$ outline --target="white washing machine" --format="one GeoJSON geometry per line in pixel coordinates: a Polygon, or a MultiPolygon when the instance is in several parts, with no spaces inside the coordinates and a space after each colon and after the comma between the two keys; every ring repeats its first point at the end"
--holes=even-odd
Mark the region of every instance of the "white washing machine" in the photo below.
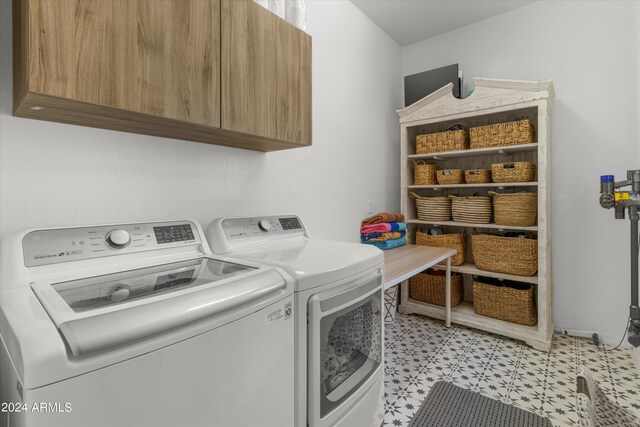
{"type": "Polygon", "coordinates": [[[212,256],[200,226],[192,220],[32,230],[3,240],[0,270],[0,392],[2,403],[1,426],[63,426],[67,427],[106,426],[239,426],[294,426],[294,350],[293,281],[274,267],[247,260],[239,261],[212,256]]]}
{"type": "Polygon", "coordinates": [[[233,218],[221,218],[212,222],[206,231],[214,253],[280,267],[295,279],[296,344],[296,391],[295,426],[323,427],[327,426],[364,427],[381,424],[383,417],[383,292],[382,288],[384,257],[380,250],[369,245],[311,239],[298,215],[233,218]]]}

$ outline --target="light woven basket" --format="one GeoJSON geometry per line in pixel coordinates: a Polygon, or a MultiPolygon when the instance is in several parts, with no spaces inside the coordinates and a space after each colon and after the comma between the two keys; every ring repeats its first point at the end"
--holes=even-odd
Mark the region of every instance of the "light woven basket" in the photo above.
{"type": "MultiPolygon", "coordinates": [[[[426,273],[419,273],[411,278],[409,282],[409,298],[415,300],[425,302],[431,304],[442,306],[446,306],[446,276],[434,275],[426,273]]],[[[451,273],[451,307],[456,306],[463,302],[463,279],[461,275],[457,273],[451,273]]]]}
{"type": "Polygon", "coordinates": [[[465,170],[464,175],[465,182],[470,184],[477,183],[487,183],[491,182],[491,171],[487,169],[475,169],[471,170],[465,170]]]}
{"type": "Polygon", "coordinates": [[[486,196],[466,196],[462,197],[458,196],[449,196],[452,200],[452,214],[454,221],[461,222],[483,224],[489,223],[491,219],[491,214],[492,210],[491,205],[491,198],[486,196]]]}
{"type": "Polygon", "coordinates": [[[446,196],[424,197],[412,192],[410,196],[415,199],[417,216],[419,220],[426,221],[449,221],[451,217],[451,200],[446,196]]]}
{"type": "Polygon", "coordinates": [[[473,258],[477,268],[486,271],[517,275],[522,276],[532,276],[537,272],[538,266],[538,262],[537,239],[513,237],[506,237],[484,234],[473,234],[471,237],[473,258]]]}
{"type": "Polygon", "coordinates": [[[474,127],[470,129],[470,146],[472,149],[481,148],[525,144],[533,142],[534,138],[534,129],[529,119],[524,120],[502,123],[478,127],[474,127]]]}
{"type": "Polygon", "coordinates": [[[449,131],[419,135],[416,138],[416,154],[420,154],[436,152],[451,151],[469,149],[469,137],[466,131],[462,130],[449,131]]]}
{"type": "Polygon", "coordinates": [[[508,163],[499,163],[491,165],[491,173],[493,181],[497,183],[528,182],[534,181],[536,165],[530,162],[512,162],[508,163]]]}
{"type": "Polygon", "coordinates": [[[529,192],[513,193],[505,193],[501,194],[493,192],[487,193],[493,197],[494,222],[498,225],[515,226],[531,226],[535,225],[537,212],[537,194],[529,192]]]}
{"type": "Polygon", "coordinates": [[[535,303],[535,294],[532,286],[525,290],[516,289],[506,286],[497,286],[473,280],[473,300],[474,312],[477,314],[502,320],[518,324],[532,326],[537,323],[537,313],[535,303]]]}
{"type": "Polygon", "coordinates": [[[414,161],[414,185],[434,185],[437,183],[436,178],[436,171],[437,167],[435,164],[431,164],[427,163],[423,160],[414,161]]]}
{"type": "Polygon", "coordinates": [[[436,171],[436,177],[439,185],[444,185],[459,184],[464,182],[464,174],[463,170],[457,169],[444,169],[436,171]]]}
{"type": "MultiPolygon", "coordinates": [[[[416,232],[415,241],[416,245],[421,245],[435,247],[456,249],[457,253],[451,259],[451,264],[457,266],[464,263],[466,256],[466,237],[465,233],[452,233],[440,235],[432,235],[418,231],[416,232]]],[[[438,263],[444,265],[445,261],[438,263]]]]}

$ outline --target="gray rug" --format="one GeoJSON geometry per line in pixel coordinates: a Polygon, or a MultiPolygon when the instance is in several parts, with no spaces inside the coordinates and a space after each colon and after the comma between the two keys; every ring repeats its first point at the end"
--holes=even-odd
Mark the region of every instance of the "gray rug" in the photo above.
{"type": "Polygon", "coordinates": [[[554,427],[548,419],[524,410],[481,395],[477,393],[444,381],[438,381],[433,387],[410,423],[408,427],[554,427]]]}

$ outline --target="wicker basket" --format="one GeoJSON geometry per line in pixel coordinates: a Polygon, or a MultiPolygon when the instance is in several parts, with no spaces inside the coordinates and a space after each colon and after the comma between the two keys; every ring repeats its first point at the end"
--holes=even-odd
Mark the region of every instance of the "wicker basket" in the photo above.
{"type": "Polygon", "coordinates": [[[491,182],[491,171],[487,169],[475,169],[471,170],[466,170],[464,174],[465,182],[470,184],[477,183],[487,183],[491,182]]]}
{"type": "Polygon", "coordinates": [[[449,221],[451,217],[451,200],[446,196],[424,197],[412,192],[410,196],[415,199],[417,215],[418,219],[424,221],[449,221]]]}
{"type": "Polygon", "coordinates": [[[464,182],[464,174],[463,170],[457,169],[444,169],[437,171],[436,176],[438,184],[442,185],[459,184],[464,182]]]}
{"type": "Polygon", "coordinates": [[[510,193],[500,194],[493,192],[488,193],[493,196],[494,221],[496,225],[519,226],[531,226],[535,225],[537,212],[537,194],[529,192],[517,193],[510,193]]]}
{"type": "Polygon", "coordinates": [[[528,182],[534,181],[535,177],[535,172],[536,164],[529,162],[513,162],[509,163],[502,163],[492,164],[491,171],[493,181],[497,183],[528,182]]]}
{"type": "Polygon", "coordinates": [[[453,196],[449,196],[452,200],[452,214],[454,221],[481,224],[489,223],[491,219],[491,198],[486,196],[469,196],[463,197],[453,196]]]}
{"type": "Polygon", "coordinates": [[[538,266],[537,239],[513,237],[506,237],[483,234],[475,234],[471,236],[473,257],[476,267],[481,270],[523,276],[533,276],[537,271],[538,266]]]}
{"type": "Polygon", "coordinates": [[[426,163],[423,159],[418,161],[414,161],[414,185],[436,185],[436,165],[426,163]]]}
{"type": "Polygon", "coordinates": [[[537,313],[535,303],[535,295],[532,285],[525,289],[518,289],[507,286],[498,286],[473,280],[473,298],[474,312],[477,314],[523,325],[534,326],[537,322],[537,313]]]}
{"type": "MultiPolygon", "coordinates": [[[[415,300],[437,305],[442,306],[446,306],[446,276],[442,275],[434,275],[427,273],[419,273],[411,278],[409,282],[409,298],[415,300]]],[[[463,279],[461,275],[456,273],[451,273],[451,307],[456,306],[463,302],[463,279]]]]}
{"type": "Polygon", "coordinates": [[[462,130],[453,130],[455,131],[450,131],[418,135],[416,138],[416,154],[460,150],[469,149],[469,137],[466,131],[462,130]]]}
{"type": "MultiPolygon", "coordinates": [[[[451,258],[451,264],[457,266],[464,263],[466,255],[466,237],[464,233],[454,233],[439,235],[431,235],[417,231],[415,238],[416,245],[421,245],[435,247],[456,249],[459,252],[451,258]]],[[[447,262],[444,261],[439,264],[444,264],[447,262]]]]}
{"type": "Polygon", "coordinates": [[[532,143],[534,139],[534,129],[529,119],[523,120],[471,128],[470,131],[470,146],[472,149],[479,148],[503,146],[532,143]]]}

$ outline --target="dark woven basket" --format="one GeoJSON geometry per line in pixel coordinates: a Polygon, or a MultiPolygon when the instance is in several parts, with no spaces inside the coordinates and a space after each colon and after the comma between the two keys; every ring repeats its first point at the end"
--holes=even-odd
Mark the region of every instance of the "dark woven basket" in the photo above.
{"type": "Polygon", "coordinates": [[[476,267],[481,270],[523,276],[532,276],[537,272],[538,266],[538,262],[537,239],[533,239],[516,237],[505,237],[486,234],[475,234],[471,236],[473,257],[476,267]]]}
{"type": "MultiPolygon", "coordinates": [[[[446,306],[446,276],[442,275],[434,275],[427,273],[419,273],[411,278],[409,282],[409,298],[415,300],[441,306],[446,306]]],[[[463,279],[461,275],[457,273],[451,273],[451,307],[456,306],[463,302],[463,279]]]]}
{"type": "Polygon", "coordinates": [[[416,154],[420,154],[436,152],[451,151],[469,149],[469,137],[466,131],[462,130],[449,131],[419,135],[416,138],[416,154]]]}
{"type": "Polygon", "coordinates": [[[524,144],[534,142],[534,129],[529,119],[524,120],[502,123],[478,127],[474,127],[470,129],[470,145],[471,149],[524,144]]]}
{"type": "MultiPolygon", "coordinates": [[[[431,235],[417,231],[416,234],[415,241],[416,245],[421,245],[444,248],[456,249],[458,252],[451,259],[451,265],[456,266],[463,264],[466,256],[466,235],[463,233],[452,233],[440,235],[431,235]]],[[[444,265],[446,261],[438,263],[444,265]]]]}
{"type": "Polygon", "coordinates": [[[474,279],[473,284],[473,298],[474,312],[477,314],[502,320],[523,325],[532,326],[537,323],[537,313],[535,303],[535,295],[532,285],[525,289],[517,289],[507,286],[499,286],[483,283],[474,279]]]}

